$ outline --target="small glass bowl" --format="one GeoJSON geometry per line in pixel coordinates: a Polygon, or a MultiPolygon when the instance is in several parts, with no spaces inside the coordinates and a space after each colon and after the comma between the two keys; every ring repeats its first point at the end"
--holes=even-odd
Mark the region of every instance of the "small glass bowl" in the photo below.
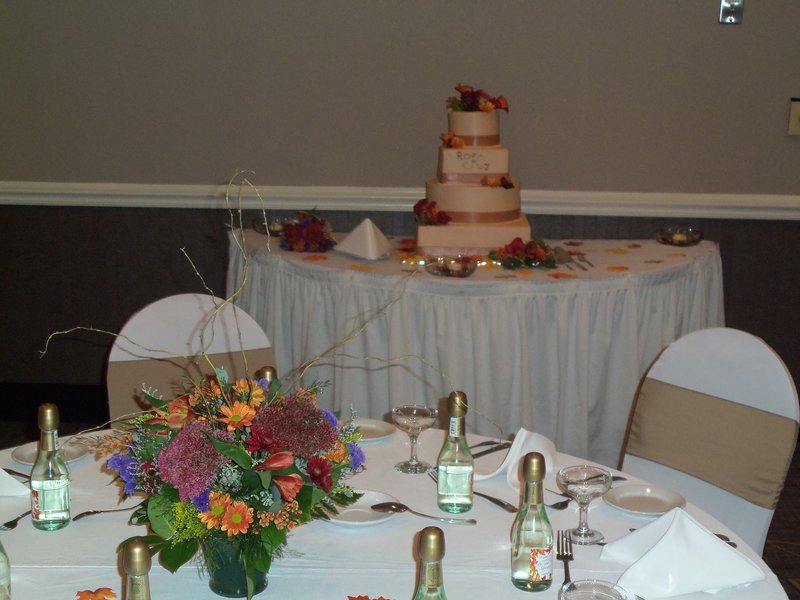
{"type": "Polygon", "coordinates": [[[434,257],[427,262],[425,266],[426,271],[434,275],[438,276],[457,277],[462,278],[467,277],[473,274],[477,267],[477,261],[473,257],[466,255],[457,255],[453,256],[442,256],[434,257]]]}
{"type": "Polygon", "coordinates": [[[576,581],[564,583],[559,591],[559,600],[627,600],[629,596],[627,592],[620,587],[610,582],[598,580],[580,580],[576,581]]]}
{"type": "Polygon", "coordinates": [[[658,230],[655,235],[655,239],[662,244],[677,246],[692,246],[698,244],[704,237],[703,231],[691,228],[679,228],[667,228],[658,230]]]}

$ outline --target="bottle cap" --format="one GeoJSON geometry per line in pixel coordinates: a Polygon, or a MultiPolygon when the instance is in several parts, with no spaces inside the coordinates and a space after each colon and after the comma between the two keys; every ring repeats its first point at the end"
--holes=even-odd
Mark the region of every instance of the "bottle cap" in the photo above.
{"type": "Polygon", "coordinates": [[[442,559],[445,553],[445,543],[443,531],[438,527],[432,525],[421,530],[419,534],[418,548],[420,559],[428,561],[437,561],[442,559]]]}
{"type": "Polygon", "coordinates": [[[40,430],[57,430],[59,426],[60,420],[58,407],[52,403],[44,403],[39,406],[38,411],[38,425],[40,430]]]}
{"type": "Polygon", "coordinates": [[[265,366],[255,371],[255,376],[257,380],[265,379],[270,383],[276,379],[277,379],[277,373],[274,367],[270,366],[265,366]]]}
{"type": "Polygon", "coordinates": [[[523,459],[522,472],[522,478],[526,481],[541,481],[545,479],[546,469],[545,458],[540,452],[530,452],[525,455],[523,459]]]}
{"type": "Polygon", "coordinates": [[[463,391],[454,391],[450,393],[448,400],[448,408],[450,415],[458,417],[466,415],[468,408],[467,398],[463,391]]]}
{"type": "Polygon", "coordinates": [[[151,567],[151,557],[149,548],[146,542],[140,539],[135,539],[125,545],[123,553],[123,568],[128,575],[143,575],[148,573],[151,567]]]}

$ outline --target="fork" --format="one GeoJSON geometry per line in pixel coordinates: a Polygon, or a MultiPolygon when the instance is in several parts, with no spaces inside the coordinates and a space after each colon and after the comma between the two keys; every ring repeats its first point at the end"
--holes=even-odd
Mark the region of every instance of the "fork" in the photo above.
{"type": "Polygon", "coordinates": [[[571,537],[568,531],[559,530],[557,533],[557,551],[556,558],[564,563],[564,570],[565,574],[564,585],[571,582],[571,578],[569,568],[569,563],[573,558],[573,550],[571,537]]]}
{"type": "Polygon", "coordinates": [[[20,520],[33,512],[29,510],[8,521],[0,525],[0,530],[7,531],[15,528],[20,520]]]}
{"type": "Polygon", "coordinates": [[[133,506],[121,508],[109,509],[94,509],[85,511],[78,514],[72,517],[72,521],[76,521],[84,518],[88,516],[105,513],[128,511],[132,511],[136,509],[144,503],[141,502],[133,506]]]}
{"type": "MultiPolygon", "coordinates": [[[[501,499],[473,490],[473,494],[488,500],[510,513],[516,513],[518,509],[512,504],[501,499]]],[[[432,470],[427,473],[433,481],[438,483],[438,475],[436,471],[432,470]]]]}
{"type": "Polygon", "coordinates": [[[586,258],[585,254],[581,253],[580,253],[578,254],[577,255],[578,261],[582,262],[590,266],[590,267],[594,267],[594,265],[586,258]]]}

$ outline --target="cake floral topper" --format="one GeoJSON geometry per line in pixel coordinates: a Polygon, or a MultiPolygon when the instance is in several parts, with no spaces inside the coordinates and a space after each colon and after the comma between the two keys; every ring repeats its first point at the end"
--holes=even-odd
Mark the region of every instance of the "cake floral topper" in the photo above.
{"type": "Polygon", "coordinates": [[[509,106],[507,101],[504,96],[493,97],[481,89],[476,89],[468,85],[460,84],[455,87],[460,96],[452,96],[447,99],[447,106],[450,110],[457,111],[471,111],[492,112],[496,110],[502,110],[509,111],[509,106]]]}
{"type": "Polygon", "coordinates": [[[445,225],[451,221],[451,217],[446,213],[438,208],[435,201],[431,201],[425,198],[418,201],[414,207],[414,213],[417,224],[422,225],[445,225]]]}

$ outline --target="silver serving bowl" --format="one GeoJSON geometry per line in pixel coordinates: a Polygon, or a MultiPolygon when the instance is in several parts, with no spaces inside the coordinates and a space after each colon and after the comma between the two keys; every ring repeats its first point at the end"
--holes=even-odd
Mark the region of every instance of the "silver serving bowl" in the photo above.
{"type": "Polygon", "coordinates": [[[698,244],[703,238],[704,233],[700,230],[691,228],[676,228],[659,229],[655,235],[655,239],[662,244],[677,246],[690,246],[698,244]]]}

